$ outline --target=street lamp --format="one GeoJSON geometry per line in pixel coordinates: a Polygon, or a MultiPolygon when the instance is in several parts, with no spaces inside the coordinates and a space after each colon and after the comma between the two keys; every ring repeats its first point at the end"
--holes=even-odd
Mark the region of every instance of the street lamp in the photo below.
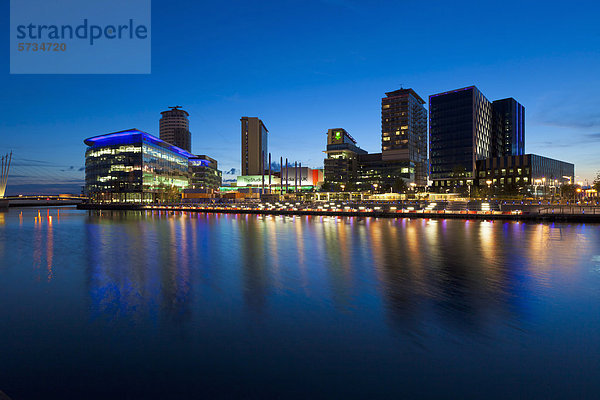
{"type": "Polygon", "coordinates": [[[492,181],[490,180],[486,180],[486,184],[488,185],[488,201],[491,197],[491,187],[492,181]]]}
{"type": "Polygon", "coordinates": [[[535,179],[534,182],[535,183],[534,188],[534,194],[537,198],[538,194],[537,189],[542,182],[542,180],[540,179],[535,179]]]}
{"type": "Polygon", "coordinates": [[[545,198],[546,194],[546,178],[544,177],[542,178],[543,186],[543,195],[545,198]]]}
{"type": "Polygon", "coordinates": [[[376,183],[373,184],[374,189],[375,193],[377,191],[377,187],[380,186],[376,183]]]}

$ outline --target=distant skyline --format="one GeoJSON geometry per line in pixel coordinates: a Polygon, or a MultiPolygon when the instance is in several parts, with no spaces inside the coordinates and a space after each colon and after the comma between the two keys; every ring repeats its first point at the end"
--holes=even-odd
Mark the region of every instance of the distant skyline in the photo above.
{"type": "MultiPolygon", "coordinates": [[[[42,192],[78,192],[83,184],[84,138],[135,127],[158,137],[160,112],[179,104],[189,113],[193,153],[208,155],[218,160],[224,181],[240,170],[240,116],[260,117],[269,130],[269,148],[275,160],[282,156],[311,167],[322,167],[328,128],[345,128],[367,152],[379,152],[381,136],[380,103],[385,93],[401,87],[412,88],[425,100],[431,94],[473,85],[477,86],[489,100],[513,97],[526,108],[526,152],[575,163],[578,180],[591,182],[600,168],[600,52],[600,35],[597,23],[600,7],[596,2],[579,2],[576,7],[566,7],[563,2],[371,2],[342,0],[214,3],[156,0],[152,2],[152,75],[9,75],[8,29],[3,30],[0,48],[4,55],[0,77],[0,153],[15,152],[6,194],[42,192]]],[[[2,2],[1,25],[8,26],[9,2],[2,2]]]]}

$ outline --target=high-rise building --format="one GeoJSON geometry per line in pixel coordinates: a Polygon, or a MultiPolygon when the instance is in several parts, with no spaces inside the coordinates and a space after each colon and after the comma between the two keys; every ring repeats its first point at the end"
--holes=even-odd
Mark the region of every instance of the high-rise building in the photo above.
{"type": "Polygon", "coordinates": [[[352,180],[356,181],[358,166],[358,155],[367,153],[366,151],[357,146],[356,140],[343,128],[329,129],[327,133],[327,150],[324,152],[328,155],[324,162],[324,178],[326,182],[348,185],[352,180]]]}
{"type": "Polygon", "coordinates": [[[262,121],[256,117],[241,117],[241,167],[243,176],[250,175],[261,175],[268,166],[268,130],[262,121]]]}
{"type": "Polygon", "coordinates": [[[443,191],[457,186],[472,185],[476,169],[476,161],[488,158],[501,151],[499,147],[500,143],[494,134],[492,119],[492,105],[487,99],[475,86],[473,86],[429,96],[430,150],[431,178],[434,182],[434,188],[443,191]]]}
{"type": "Polygon", "coordinates": [[[392,92],[387,92],[381,101],[381,126],[382,137],[381,142],[382,154],[381,158],[383,162],[400,161],[414,164],[414,183],[419,186],[425,186],[427,182],[427,112],[424,106],[425,102],[413,89],[400,89],[392,92]]]}
{"type": "Polygon", "coordinates": [[[161,112],[162,117],[159,122],[159,135],[160,139],[187,151],[191,153],[191,134],[189,130],[189,122],[188,118],[189,114],[179,106],[169,107],[170,110],[161,112]]]}
{"type": "Polygon", "coordinates": [[[493,156],[515,156],[525,154],[525,108],[513,98],[505,98],[507,99],[496,100],[492,102],[493,117],[493,121],[496,139],[500,142],[499,145],[500,152],[493,156]]]}

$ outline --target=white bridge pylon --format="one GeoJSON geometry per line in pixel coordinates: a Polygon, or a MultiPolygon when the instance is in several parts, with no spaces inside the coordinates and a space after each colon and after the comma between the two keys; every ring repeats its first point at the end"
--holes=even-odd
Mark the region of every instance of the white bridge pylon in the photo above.
{"type": "Polygon", "coordinates": [[[4,156],[3,155],[1,160],[0,177],[0,198],[3,198],[6,190],[7,180],[11,161],[12,157],[12,151],[4,156]]]}

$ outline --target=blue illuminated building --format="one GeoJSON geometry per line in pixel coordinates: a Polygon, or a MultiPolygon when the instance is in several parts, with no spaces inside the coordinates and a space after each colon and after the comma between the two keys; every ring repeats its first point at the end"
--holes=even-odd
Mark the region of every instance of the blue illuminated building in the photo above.
{"type": "Polygon", "coordinates": [[[86,176],[85,192],[93,202],[127,203],[148,203],[175,200],[181,190],[189,187],[188,159],[197,157],[187,151],[168,143],[145,132],[135,129],[131,129],[84,139],[84,143],[88,146],[85,154],[86,160],[85,168],[86,176]]]}

